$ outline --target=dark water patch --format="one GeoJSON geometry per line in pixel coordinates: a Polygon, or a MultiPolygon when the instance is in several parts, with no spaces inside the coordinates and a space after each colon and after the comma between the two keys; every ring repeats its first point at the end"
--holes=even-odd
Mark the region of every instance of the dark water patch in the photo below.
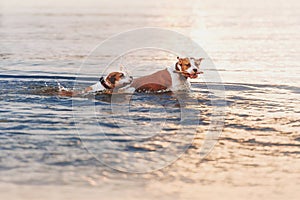
{"type": "Polygon", "coordinates": [[[267,146],[273,146],[288,147],[300,147],[300,144],[286,143],[280,143],[268,142],[264,142],[258,141],[255,139],[252,139],[248,140],[242,142],[244,143],[250,144],[254,145],[267,146]]]}
{"type": "Polygon", "coordinates": [[[231,103],[228,101],[223,100],[225,99],[220,99],[215,97],[212,99],[211,100],[209,104],[210,105],[216,107],[226,107],[228,103],[231,103]]]}
{"type": "Polygon", "coordinates": [[[106,135],[104,134],[91,134],[87,136],[86,135],[82,136],[80,136],[82,143],[83,145],[84,143],[84,147],[87,143],[89,147],[91,145],[89,144],[101,145],[106,143],[107,142],[107,138],[103,137],[106,135]],[[92,136],[94,137],[89,137],[92,136]]]}
{"type": "Polygon", "coordinates": [[[13,54],[11,53],[0,53],[0,59],[5,60],[10,58],[13,54]]]}
{"type": "Polygon", "coordinates": [[[61,167],[72,166],[76,167],[76,166],[80,167],[81,166],[95,166],[99,165],[99,161],[94,158],[89,158],[91,159],[76,159],[68,161],[61,161],[51,162],[47,162],[47,159],[45,159],[46,164],[48,165],[61,167]]]}
{"type": "Polygon", "coordinates": [[[16,126],[4,127],[0,127],[0,130],[22,130],[30,128],[31,127],[29,127],[25,125],[18,125],[16,126]]]}
{"type": "Polygon", "coordinates": [[[267,142],[257,141],[255,138],[246,140],[242,139],[238,139],[226,137],[222,137],[218,139],[221,141],[222,140],[226,140],[241,144],[247,144],[253,146],[269,146],[269,147],[273,146],[284,147],[300,147],[300,144],[288,143],[283,143],[267,142]]]}
{"type": "Polygon", "coordinates": [[[283,151],[285,152],[281,152],[285,155],[291,155],[295,154],[296,155],[300,155],[300,151],[283,151]]]}
{"type": "Polygon", "coordinates": [[[60,147],[80,147],[82,143],[80,142],[82,141],[78,140],[76,141],[68,141],[64,143],[60,143],[60,144],[56,146],[60,147]]]}
{"type": "Polygon", "coordinates": [[[234,100],[236,104],[237,103],[242,104],[246,103],[250,103],[253,104],[257,102],[266,102],[266,100],[262,99],[254,98],[256,97],[251,98],[242,96],[228,96],[225,98],[232,100],[234,100]],[[239,101],[241,102],[238,102],[239,101]]]}
{"type": "MultiPolygon", "coordinates": [[[[238,139],[227,137],[221,137],[220,136],[219,141],[225,140],[237,143],[242,143],[245,141],[242,139],[238,139]]],[[[255,138],[254,140],[252,139],[248,140],[248,142],[251,142],[249,143],[254,142],[255,142],[255,138]]]]}
{"type": "MultiPolygon", "coordinates": [[[[70,112],[73,110],[69,108],[59,108],[55,107],[50,110],[61,112],[70,112]]],[[[67,104],[70,106],[71,106],[71,104],[67,104]]],[[[71,102],[70,101],[70,103],[71,103],[71,102]]]]}
{"type": "Polygon", "coordinates": [[[138,153],[139,152],[143,153],[141,152],[152,152],[158,150],[156,149],[152,149],[144,147],[127,146],[124,148],[124,151],[134,152],[138,153]]]}
{"type": "MultiPolygon", "coordinates": [[[[243,162],[242,166],[249,167],[258,167],[261,165],[257,164],[249,163],[244,164],[243,162]]],[[[259,184],[255,184],[253,185],[257,185],[259,184]]]]}
{"type": "Polygon", "coordinates": [[[62,137],[64,138],[60,138],[58,139],[64,140],[76,142],[80,142],[81,140],[81,138],[79,137],[62,137]]]}
{"type": "Polygon", "coordinates": [[[1,131],[0,135],[13,136],[23,135],[26,136],[33,135],[33,134],[26,132],[15,131],[9,132],[5,131],[1,131]]]}
{"type": "Polygon", "coordinates": [[[104,135],[108,137],[120,137],[125,135],[122,133],[105,133],[104,135]]]}
{"type": "Polygon", "coordinates": [[[0,127],[0,130],[3,131],[9,131],[9,133],[14,134],[23,134],[23,133],[18,131],[26,130],[32,130],[49,131],[57,131],[68,130],[72,130],[73,127],[71,127],[68,125],[62,124],[65,126],[48,126],[44,127],[40,125],[39,126],[33,125],[19,125],[8,127],[0,127]],[[18,132],[14,132],[17,130],[18,132]]]}
{"type": "Polygon", "coordinates": [[[115,138],[115,139],[112,137],[110,137],[109,141],[114,142],[123,143],[127,143],[135,141],[134,140],[128,139],[119,139],[115,138]]]}
{"type": "Polygon", "coordinates": [[[12,120],[2,119],[0,119],[0,125],[1,123],[5,123],[14,122],[12,120]]]}
{"type": "MultiPolygon", "coordinates": [[[[31,121],[33,121],[38,120],[43,118],[50,119],[58,119],[56,118],[66,119],[66,118],[61,116],[56,113],[29,113],[31,114],[27,116],[30,118],[36,119],[31,121]]],[[[48,109],[48,107],[43,108],[46,109],[48,109]]]]}
{"type": "Polygon", "coordinates": [[[298,137],[293,140],[300,142],[300,137],[298,137]]]}
{"type": "MultiPolygon", "coordinates": [[[[39,124],[54,125],[61,124],[64,122],[58,121],[42,120],[39,119],[35,120],[21,120],[23,119],[18,120],[14,119],[15,120],[8,120],[8,122],[13,123],[19,123],[32,124],[34,125],[39,124]]],[[[41,118],[40,116],[36,118],[41,118]]],[[[58,118],[56,117],[55,117],[53,118],[58,118]]],[[[1,124],[1,119],[0,122],[1,124]]]]}
{"type": "MultiPolygon", "coordinates": [[[[92,99],[94,99],[98,101],[105,102],[110,104],[112,101],[112,96],[109,94],[99,94],[95,95],[93,94],[89,94],[84,97],[86,97],[92,99]]],[[[118,97],[118,101],[123,102],[125,101],[125,99],[119,98],[118,97]]]]}
{"type": "MultiPolygon", "coordinates": [[[[0,111],[0,113],[5,113],[10,112],[10,110],[6,110],[2,107],[0,111]]],[[[0,101],[3,100],[5,99],[0,99],[0,101]]]]}
{"type": "Polygon", "coordinates": [[[276,129],[269,127],[253,127],[248,125],[238,124],[230,124],[226,123],[225,126],[226,127],[237,129],[242,129],[248,131],[265,131],[263,132],[277,131],[276,129]]]}
{"type": "MultiPolygon", "coordinates": [[[[206,122],[207,119],[202,119],[201,121],[201,118],[198,122],[199,125],[202,125],[206,126],[210,124],[210,122],[206,122]]],[[[192,124],[194,125],[197,123],[195,122],[192,124]]]]}
{"type": "Polygon", "coordinates": [[[0,79],[19,79],[17,80],[24,79],[40,79],[57,80],[76,80],[76,77],[62,76],[45,75],[33,75],[35,76],[29,75],[12,75],[0,74],[0,79]]]}
{"type": "MultiPolygon", "coordinates": [[[[151,118],[143,117],[142,117],[137,116],[133,118],[131,119],[135,121],[146,122],[151,122],[151,118]]],[[[160,121],[164,120],[164,118],[159,118],[161,119],[157,119],[160,121]]]]}
{"type": "Polygon", "coordinates": [[[255,88],[243,85],[229,84],[224,84],[225,90],[226,91],[243,91],[256,90],[255,88]]]}
{"type": "Polygon", "coordinates": [[[171,132],[179,130],[179,128],[164,128],[161,130],[166,131],[171,131],[171,132]]]}
{"type": "Polygon", "coordinates": [[[98,125],[101,126],[115,129],[118,128],[116,129],[121,128],[119,126],[114,123],[108,122],[109,123],[102,121],[98,121],[98,125]]]}
{"type": "Polygon", "coordinates": [[[245,114],[237,114],[237,116],[242,117],[249,117],[251,115],[245,114]]]}

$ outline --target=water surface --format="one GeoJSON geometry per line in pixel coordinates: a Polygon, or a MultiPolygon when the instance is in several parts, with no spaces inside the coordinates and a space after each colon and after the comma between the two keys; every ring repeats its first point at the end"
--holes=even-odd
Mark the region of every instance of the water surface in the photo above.
{"type": "MultiPolygon", "coordinates": [[[[6,195],[16,199],[45,197],[62,199],[86,196],[92,199],[101,196],[116,198],[121,195],[129,199],[141,197],[150,198],[162,195],[166,198],[217,198],[221,196],[238,199],[243,198],[296,198],[298,193],[300,145],[299,69],[299,1],[225,1],[191,1],[185,2],[177,1],[124,1],[120,2],[94,1],[79,3],[47,1],[39,2],[0,2],[0,29],[0,106],[0,180],[3,190],[11,189],[6,195]],[[99,94],[96,98],[82,97],[73,99],[56,96],[58,83],[67,88],[72,88],[77,75],[81,77],[77,85],[84,87],[95,82],[99,76],[92,73],[102,67],[100,56],[98,65],[77,74],[80,65],[94,47],[104,39],[120,32],[144,26],[167,28],[183,33],[197,42],[204,48],[222,78],[221,82],[207,83],[203,77],[193,82],[186,109],[199,114],[197,118],[190,120],[190,129],[185,129],[187,135],[177,134],[180,115],[177,96],[173,94],[134,95],[129,118],[111,114],[110,96],[99,94]],[[204,159],[200,159],[200,151],[211,121],[212,108],[211,93],[208,88],[213,85],[225,85],[227,112],[223,131],[213,151],[204,159]],[[132,136],[123,132],[112,122],[117,118],[125,129],[131,127],[132,121],[143,128],[138,132],[131,130],[132,136]],[[149,123],[154,123],[159,127],[166,118],[166,123],[161,133],[146,140],[149,136],[149,123]],[[158,165],[167,167],[147,173],[124,173],[114,170],[154,168],[158,165]],[[169,166],[169,157],[183,150],[187,151],[169,166]],[[81,138],[77,134],[83,131],[91,134],[81,138]],[[77,121],[73,114],[80,113],[82,118],[77,121]],[[99,155],[103,156],[104,163],[99,162],[99,155]],[[52,196],[47,195],[47,190],[54,191],[52,196]],[[38,184],[41,188],[39,193],[35,188],[38,184]],[[15,191],[23,190],[24,196],[15,191]],[[84,112],[96,108],[95,112],[84,112]],[[113,143],[107,143],[107,136],[113,143]],[[177,145],[168,146],[170,142],[177,145]]],[[[138,64],[158,61],[167,66],[176,61],[161,52],[160,56],[152,55],[134,57],[126,61],[128,66],[138,59],[138,64]]],[[[206,66],[204,61],[202,70],[206,73],[216,70],[206,66]]],[[[158,68],[147,68],[143,73],[150,73],[158,68]]],[[[123,103],[117,102],[116,107],[123,103]]]]}

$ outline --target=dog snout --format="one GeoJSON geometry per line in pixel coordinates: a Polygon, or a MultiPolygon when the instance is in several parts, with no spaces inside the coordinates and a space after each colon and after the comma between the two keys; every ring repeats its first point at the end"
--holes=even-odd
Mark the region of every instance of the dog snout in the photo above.
{"type": "Polygon", "coordinates": [[[195,67],[193,70],[196,74],[197,70],[195,67]]]}

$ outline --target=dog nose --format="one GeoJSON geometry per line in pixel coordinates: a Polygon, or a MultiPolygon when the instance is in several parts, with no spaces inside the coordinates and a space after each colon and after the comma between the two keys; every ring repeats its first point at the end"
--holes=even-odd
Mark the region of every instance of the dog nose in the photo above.
{"type": "Polygon", "coordinates": [[[193,69],[194,72],[197,72],[197,69],[193,69]]]}
{"type": "Polygon", "coordinates": [[[129,75],[130,79],[134,79],[132,78],[134,77],[130,76],[129,75]]]}

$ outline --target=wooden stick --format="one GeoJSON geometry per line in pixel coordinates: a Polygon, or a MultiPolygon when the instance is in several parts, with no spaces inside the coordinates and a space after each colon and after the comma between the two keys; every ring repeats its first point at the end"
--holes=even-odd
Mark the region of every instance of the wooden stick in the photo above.
{"type": "MultiPolygon", "coordinates": [[[[174,70],[173,72],[175,72],[181,74],[189,74],[186,72],[178,71],[174,70]]],[[[197,72],[194,74],[203,74],[205,72],[199,71],[201,72],[197,72]]]]}

